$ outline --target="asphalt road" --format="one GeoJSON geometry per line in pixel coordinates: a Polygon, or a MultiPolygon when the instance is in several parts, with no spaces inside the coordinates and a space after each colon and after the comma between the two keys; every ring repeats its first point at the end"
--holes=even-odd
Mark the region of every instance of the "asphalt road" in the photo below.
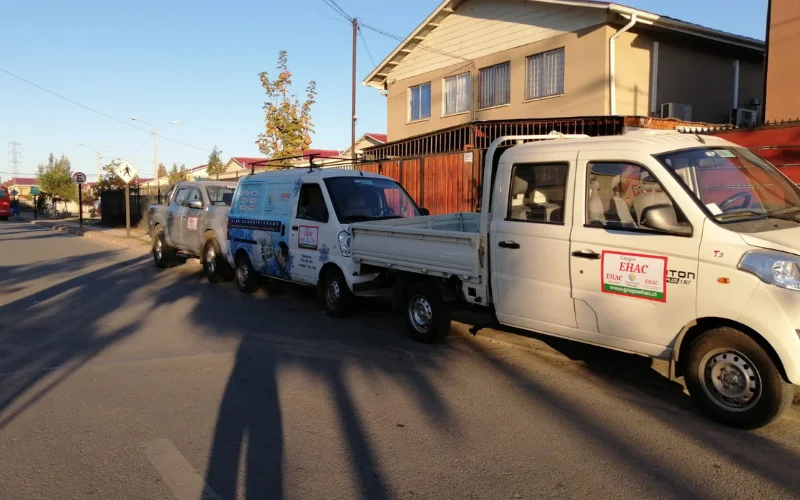
{"type": "Polygon", "coordinates": [[[584,354],[585,366],[557,362],[455,331],[444,346],[422,346],[407,337],[400,322],[381,302],[363,302],[356,317],[334,320],[319,311],[310,292],[275,284],[253,296],[244,296],[231,284],[210,285],[202,278],[197,261],[159,272],[148,256],[22,223],[0,223],[0,499],[279,499],[428,498],[432,499],[581,498],[797,498],[800,487],[800,422],[796,410],[770,428],[755,432],[735,431],[704,420],[678,386],[655,372],[646,359],[624,355],[584,354]]]}

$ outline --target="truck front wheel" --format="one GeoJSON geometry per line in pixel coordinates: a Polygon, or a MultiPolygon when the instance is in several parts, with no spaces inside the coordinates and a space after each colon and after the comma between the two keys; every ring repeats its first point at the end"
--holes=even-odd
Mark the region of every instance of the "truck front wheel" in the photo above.
{"type": "Polygon", "coordinates": [[[202,260],[204,272],[209,282],[215,283],[224,280],[229,280],[232,276],[232,271],[225,257],[221,252],[218,241],[213,237],[207,239],[203,249],[203,253],[202,260]]]}
{"type": "Polygon", "coordinates": [[[443,341],[449,333],[451,324],[451,311],[447,303],[443,300],[439,291],[435,284],[416,282],[408,286],[405,296],[405,319],[407,327],[413,338],[424,343],[434,344],[443,341]]]}
{"type": "Polygon", "coordinates": [[[339,269],[334,267],[326,272],[320,284],[319,294],[328,315],[335,317],[342,317],[346,315],[353,302],[354,297],[348,286],[343,274],[339,269]]]}
{"type": "Polygon", "coordinates": [[[791,404],[794,393],[793,386],[785,382],[770,355],[752,338],[740,331],[730,327],[720,327],[700,335],[689,347],[685,379],[687,387],[695,403],[712,419],[733,427],[745,429],[756,429],[771,423],[791,404]]]}
{"type": "Polygon", "coordinates": [[[249,258],[246,254],[241,254],[236,257],[236,265],[235,274],[237,287],[244,293],[250,294],[256,291],[258,287],[258,278],[249,258]]]}

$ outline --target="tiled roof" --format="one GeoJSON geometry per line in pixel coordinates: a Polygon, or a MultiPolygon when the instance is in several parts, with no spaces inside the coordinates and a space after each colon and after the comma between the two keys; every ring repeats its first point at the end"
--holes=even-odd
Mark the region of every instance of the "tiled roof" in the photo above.
{"type": "Polygon", "coordinates": [[[387,141],[387,134],[370,133],[366,133],[365,135],[374,139],[382,143],[388,142],[387,141]]]}

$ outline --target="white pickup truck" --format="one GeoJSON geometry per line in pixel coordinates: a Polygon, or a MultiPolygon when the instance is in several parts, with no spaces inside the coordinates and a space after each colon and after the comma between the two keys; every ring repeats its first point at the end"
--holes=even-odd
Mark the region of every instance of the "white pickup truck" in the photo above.
{"type": "Polygon", "coordinates": [[[560,135],[501,137],[487,150],[481,211],[353,224],[351,248],[360,273],[394,271],[395,297],[402,298],[405,321],[414,338],[427,342],[441,341],[449,331],[451,309],[460,305],[487,306],[501,324],[670,361],[672,377],[683,376],[694,401],[712,418],[740,428],[756,428],[773,421],[791,402],[795,384],[800,383],[800,191],[786,176],[750,151],[715,137],[639,131],[620,136],[599,138],[560,135]],[[509,144],[497,162],[494,155],[509,144]]]}

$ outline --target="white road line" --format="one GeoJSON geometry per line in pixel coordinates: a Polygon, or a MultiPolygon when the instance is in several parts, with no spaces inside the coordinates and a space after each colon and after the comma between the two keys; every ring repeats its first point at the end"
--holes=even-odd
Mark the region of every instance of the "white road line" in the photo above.
{"type": "Polygon", "coordinates": [[[220,500],[220,498],[207,484],[170,440],[166,438],[163,438],[144,443],[145,452],[148,458],[172,491],[178,500],[220,500]]]}

